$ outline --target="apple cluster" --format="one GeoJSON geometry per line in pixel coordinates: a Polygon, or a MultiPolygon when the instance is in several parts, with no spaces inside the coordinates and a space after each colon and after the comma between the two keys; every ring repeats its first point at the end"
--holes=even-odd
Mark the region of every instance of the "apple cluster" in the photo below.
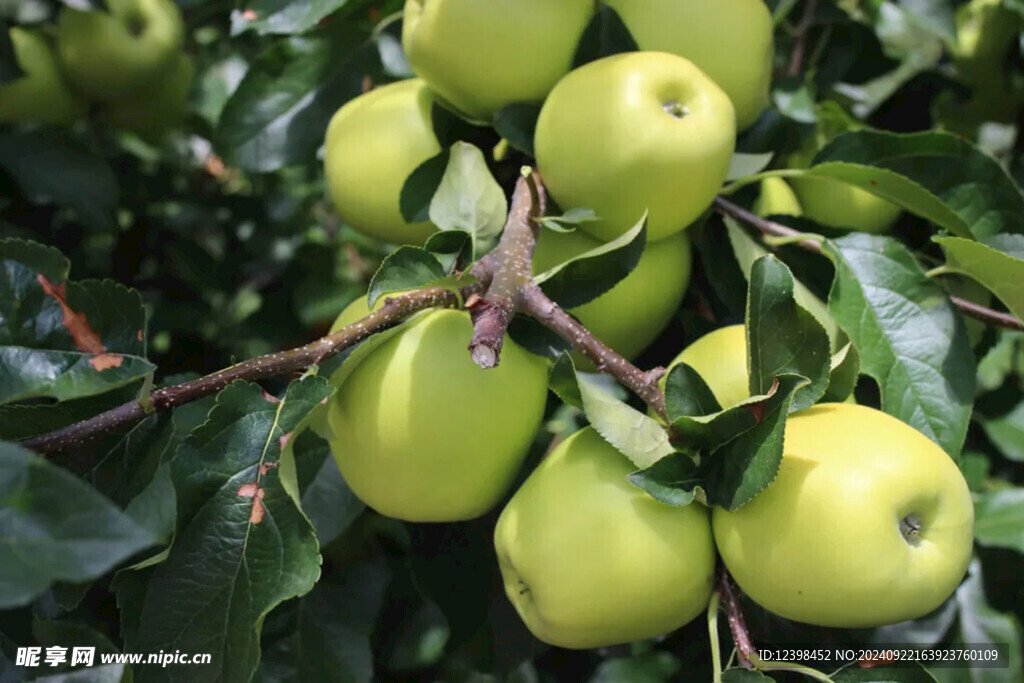
{"type": "Polygon", "coordinates": [[[40,122],[68,126],[85,116],[94,104],[102,118],[149,141],[157,141],[182,118],[194,74],[193,62],[183,51],[184,25],[180,11],[173,0],[107,0],[107,11],[83,10],[64,5],[52,32],[42,28],[12,27],[9,33],[23,77],[0,86],[0,123],[21,123],[40,122]]]}
{"type": "MultiPolygon", "coordinates": [[[[441,150],[431,125],[435,103],[483,124],[510,103],[542,103],[534,140],[535,159],[546,186],[561,208],[592,208],[599,218],[570,233],[545,231],[538,240],[533,269],[540,272],[620,236],[647,215],[648,243],[636,269],[612,290],[571,313],[626,358],[639,354],[661,331],[680,304],[689,279],[692,256],[685,229],[707,210],[725,179],[738,131],[754,122],[767,105],[772,58],[772,20],[764,0],[605,0],[617,12],[642,50],[606,57],[572,69],[577,43],[596,12],[593,0],[406,0],[402,42],[417,78],[379,87],[345,104],[332,118],[325,140],[325,170],[330,196],[349,226],[389,243],[421,244],[437,229],[429,223],[409,224],[400,213],[399,196],[408,175],[441,150]]],[[[627,480],[633,465],[589,426],[557,445],[507,502],[495,527],[495,546],[508,597],[537,638],[566,648],[589,648],[653,637],[677,629],[707,609],[719,556],[747,594],[766,609],[791,619],[828,626],[865,627],[921,616],[945,600],[963,576],[971,552],[973,507],[966,484],[952,460],[921,433],[880,411],[849,403],[819,405],[792,416],[787,425],[783,462],[776,480],[752,502],[735,511],[663,504],[627,480]]],[[[465,311],[433,310],[418,314],[396,331],[376,336],[331,378],[338,389],[315,428],[327,439],[341,471],[355,495],[384,515],[415,522],[449,522],[479,517],[506,497],[546,412],[548,363],[506,338],[499,367],[480,372],[464,348],[473,326],[465,311]]],[[[749,397],[746,333],[742,326],[715,331],[678,357],[699,372],[724,407],[749,397]]],[[[800,185],[775,179],[764,186],[761,211],[774,213],[818,212],[800,185]]],[[[370,311],[361,298],[342,312],[332,331],[357,323],[370,311]]]]}

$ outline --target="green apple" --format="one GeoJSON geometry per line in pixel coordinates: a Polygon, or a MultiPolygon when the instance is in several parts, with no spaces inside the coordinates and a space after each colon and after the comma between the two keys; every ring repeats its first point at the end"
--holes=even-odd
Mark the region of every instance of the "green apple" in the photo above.
{"type": "Polygon", "coordinates": [[[455,108],[475,119],[486,120],[503,107],[512,103],[541,102],[556,83],[570,70],[578,41],[594,13],[594,0],[489,0],[405,0],[402,43],[410,64],[417,75],[427,81],[440,96],[455,108]]]}
{"type": "Polygon", "coordinates": [[[783,463],[775,480],[751,502],[732,513],[716,507],[713,514],[714,537],[721,557],[743,591],[763,608],[789,619],[827,627],[858,628],[894,623],[922,616],[936,608],[953,593],[963,576],[972,554],[973,505],[969,489],[956,464],[932,441],[900,420],[872,408],[847,404],[821,404],[790,416],[786,426],[783,463]]]}
{"type": "Polygon", "coordinates": [[[93,100],[107,102],[138,97],[140,92],[149,92],[155,82],[172,64],[180,52],[184,36],[184,23],[179,9],[173,0],[107,0],[108,12],[80,10],[65,6],[61,11],[57,25],[58,53],[65,76],[74,87],[93,100]]]}
{"type": "Polygon", "coordinates": [[[715,556],[707,509],[697,503],[677,508],[659,502],[626,480],[635,467],[589,426],[560,443],[528,478],[502,511],[495,530],[495,544],[506,593],[530,631],[545,643],[568,648],[592,648],[654,637],[678,629],[706,609],[713,583],[715,556]]]}
{"type": "Polygon", "coordinates": [[[22,123],[36,121],[63,125],[67,125],[84,116],[87,110],[87,104],[68,88],[62,79],[54,51],[42,31],[13,27],[8,31],[18,63],[24,73],[23,77],[0,85],[0,123],[22,123]]]}
{"type": "Polygon", "coordinates": [[[422,80],[411,79],[376,88],[348,102],[333,115],[326,134],[324,163],[329,195],[344,220],[355,230],[389,243],[422,245],[436,229],[430,222],[406,223],[400,209],[401,190],[408,176],[421,164],[442,150],[432,128],[433,95],[422,80]]]}
{"type": "Polygon", "coordinates": [[[570,73],[552,90],[540,113],[535,136],[535,150],[540,173],[554,199],[564,209],[583,207],[594,209],[600,220],[583,224],[580,229],[607,242],[631,228],[649,210],[648,239],[655,242],[683,230],[709,207],[726,176],[735,145],[735,129],[732,103],[721,89],[688,60],[673,54],[657,52],[636,52],[601,58],[570,73]]]}
{"type": "Polygon", "coordinates": [[[748,365],[747,343],[744,325],[733,325],[717,329],[704,335],[692,343],[677,356],[669,365],[669,371],[681,362],[691,366],[701,377],[711,390],[719,404],[724,408],[730,407],[750,397],[748,365]]]}
{"type": "Polygon", "coordinates": [[[743,130],[755,122],[769,104],[769,93],[773,62],[773,22],[770,10],[763,0],[606,0],[606,4],[617,11],[641,49],[670,52],[689,59],[716,82],[731,99],[735,109],[738,130],[743,130]]]}
{"type": "Polygon", "coordinates": [[[822,225],[834,228],[871,233],[884,233],[891,229],[902,212],[900,207],[860,188],[832,178],[799,177],[790,179],[791,184],[806,217],[822,225]]]}
{"type": "Polygon", "coordinates": [[[194,76],[195,69],[192,61],[186,54],[180,54],[167,72],[158,80],[154,82],[153,87],[137,99],[114,102],[106,107],[107,118],[116,126],[133,132],[149,142],[157,142],[171,129],[180,124],[184,117],[186,103],[194,76]]]}
{"type": "Polygon", "coordinates": [[[976,127],[985,120],[1013,124],[1024,100],[1024,94],[1011,76],[1013,54],[1023,23],[1020,15],[1007,7],[1002,0],[973,0],[958,9],[956,16],[956,41],[951,51],[958,74],[972,89],[971,97],[965,102],[947,103],[950,113],[976,127]]]}
{"type": "Polygon", "coordinates": [[[753,207],[755,214],[764,217],[774,215],[785,215],[799,217],[803,212],[799,201],[793,190],[783,178],[769,177],[760,182],[760,194],[753,207]]]}
{"type": "Polygon", "coordinates": [[[466,311],[434,310],[421,314],[367,355],[342,382],[327,408],[328,440],[339,468],[352,490],[365,504],[387,516],[413,522],[448,522],[475,518],[491,509],[506,492],[527,453],[545,410],[548,363],[506,339],[499,367],[484,371],[474,364],[466,347],[472,335],[472,324],[466,311]]]}
{"type": "MultiPolygon", "coordinates": [[[[680,233],[660,241],[648,244],[634,270],[610,290],[593,300],[569,311],[599,339],[628,359],[633,359],[652,343],[666,327],[681,303],[690,279],[692,259],[690,244],[685,234],[680,233]]],[[[565,234],[545,229],[538,241],[533,261],[534,274],[538,274],[600,246],[601,242],[579,231],[565,234]]],[[[580,369],[593,370],[593,365],[578,352],[573,358],[580,369]]]]}

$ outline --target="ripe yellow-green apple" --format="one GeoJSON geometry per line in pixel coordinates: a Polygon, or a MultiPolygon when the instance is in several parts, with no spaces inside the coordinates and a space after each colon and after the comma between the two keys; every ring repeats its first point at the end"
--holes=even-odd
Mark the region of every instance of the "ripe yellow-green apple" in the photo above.
{"type": "Polygon", "coordinates": [[[798,217],[802,215],[802,208],[798,199],[793,190],[783,178],[769,177],[760,182],[760,194],[753,207],[755,213],[760,216],[785,215],[798,217]]]}
{"type": "Polygon", "coordinates": [[[91,99],[102,102],[137,97],[140,91],[149,91],[158,77],[170,67],[179,54],[183,42],[184,26],[180,11],[173,0],[107,0],[108,11],[84,11],[65,6],[59,16],[57,26],[58,53],[64,74],[73,86],[91,99]]]}
{"type": "Polygon", "coordinates": [[[402,43],[413,71],[453,107],[476,119],[487,120],[502,107],[512,103],[541,102],[558,80],[570,70],[579,39],[594,13],[595,2],[589,0],[407,0],[404,9],[402,43]]]}
{"type": "MultiPolygon", "coordinates": [[[[665,328],[680,305],[689,282],[692,262],[691,247],[686,235],[681,233],[647,245],[634,270],[610,290],[593,300],[569,311],[599,339],[629,360],[634,358],[655,340],[665,328]]],[[[601,242],[579,231],[566,233],[544,230],[538,241],[533,261],[534,274],[538,274],[600,246],[601,242]]],[[[592,371],[593,365],[578,352],[574,357],[578,368],[592,371]]]]}
{"type": "Polygon", "coordinates": [[[654,637],[677,629],[705,610],[712,590],[715,556],[707,509],[697,503],[677,508],[659,502],[626,480],[635,467],[589,426],[560,443],[528,478],[502,511],[495,530],[495,544],[506,593],[530,631],[545,643],[567,648],[592,648],[654,637]]]}
{"type": "Polygon", "coordinates": [[[732,513],[717,507],[713,513],[714,536],[721,557],[743,591],[763,608],[789,619],[822,626],[849,628],[871,627],[920,617],[938,607],[957,588],[972,554],[973,503],[967,485],[955,463],[939,446],[900,420],[872,408],[848,404],[820,404],[788,418],[784,440],[784,456],[776,480],[750,502],[732,513]]]}
{"type": "Polygon", "coordinates": [[[669,366],[669,371],[681,362],[691,366],[701,377],[711,390],[719,404],[724,408],[732,406],[749,397],[748,360],[746,335],[744,325],[733,325],[720,328],[704,335],[692,343],[677,356],[669,366]]]}
{"type": "Polygon", "coordinates": [[[583,224],[580,229],[607,242],[631,228],[648,211],[648,240],[657,241],[683,230],[709,207],[726,176],[735,145],[734,108],[725,93],[690,61],[676,55],[659,52],[637,52],[610,56],[587,64],[565,76],[547,97],[539,117],[535,135],[535,149],[539,170],[553,198],[565,209],[584,207],[593,209],[600,220],[583,224]]]}
{"type": "Polygon", "coordinates": [[[36,121],[63,125],[67,125],[84,116],[87,109],[86,103],[68,88],[62,79],[54,50],[41,31],[13,27],[8,31],[17,61],[23,73],[22,77],[0,85],[0,123],[22,123],[36,121]]]}
{"type": "Polygon", "coordinates": [[[116,126],[133,132],[149,142],[157,142],[171,129],[180,124],[184,116],[186,103],[194,76],[195,69],[192,60],[182,52],[165,74],[154,83],[153,87],[134,99],[114,102],[106,107],[107,119],[116,126]]]}
{"type": "Polygon", "coordinates": [[[332,116],[325,139],[325,172],[330,198],[346,223],[358,231],[386,242],[420,245],[437,229],[430,222],[407,223],[400,210],[401,190],[408,176],[421,164],[442,150],[432,128],[433,95],[422,79],[410,79],[376,88],[346,103],[332,116]]]}
{"type": "Polygon", "coordinates": [[[421,314],[371,352],[345,377],[327,407],[328,440],[340,470],[353,492],[370,507],[387,516],[414,522],[449,522],[475,518],[491,509],[505,493],[522,463],[543,416],[546,399],[547,363],[506,338],[499,367],[484,371],[473,363],[466,346],[473,333],[468,313],[452,310],[435,310],[421,314]]]}
{"type": "Polygon", "coordinates": [[[791,184],[806,217],[828,227],[871,233],[885,233],[892,227],[902,212],[900,207],[865,190],[832,178],[799,177],[790,179],[791,184]]]}
{"type": "Polygon", "coordinates": [[[738,129],[742,130],[754,123],[769,104],[769,93],[773,61],[773,22],[770,10],[763,0],[606,0],[606,4],[616,10],[642,50],[671,52],[689,59],[716,82],[727,94],[734,105],[738,129]]]}

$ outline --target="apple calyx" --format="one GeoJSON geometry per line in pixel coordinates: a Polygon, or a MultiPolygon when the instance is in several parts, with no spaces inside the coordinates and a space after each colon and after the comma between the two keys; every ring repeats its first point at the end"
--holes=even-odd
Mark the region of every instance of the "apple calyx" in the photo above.
{"type": "Polygon", "coordinates": [[[918,515],[911,513],[900,519],[899,524],[900,532],[904,539],[908,544],[915,545],[919,544],[922,527],[921,519],[918,515]]]}
{"type": "Polygon", "coordinates": [[[671,116],[677,119],[682,119],[687,117],[690,113],[689,109],[686,105],[674,100],[662,104],[663,110],[671,116]]]}

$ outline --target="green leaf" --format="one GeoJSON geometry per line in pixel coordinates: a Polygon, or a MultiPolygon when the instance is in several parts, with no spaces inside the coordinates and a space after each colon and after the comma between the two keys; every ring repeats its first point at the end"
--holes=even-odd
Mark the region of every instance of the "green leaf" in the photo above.
{"type": "Polygon", "coordinates": [[[855,665],[851,665],[830,676],[834,683],[933,683],[936,679],[925,669],[916,665],[903,668],[862,668],[855,665]]]}
{"type": "Polygon", "coordinates": [[[647,219],[646,214],[637,224],[615,239],[556,266],[538,275],[534,279],[548,297],[567,310],[589,302],[610,290],[634,269],[642,256],[646,243],[646,229],[647,219]]]}
{"type": "Polygon", "coordinates": [[[535,130],[541,107],[535,104],[528,104],[514,103],[504,107],[494,115],[494,127],[498,134],[507,141],[511,147],[530,156],[534,156],[533,143],[535,130]]]}
{"type": "Polygon", "coordinates": [[[347,101],[361,94],[363,76],[379,64],[379,56],[373,43],[363,44],[357,28],[349,22],[341,22],[344,34],[329,38],[292,37],[272,42],[268,48],[257,56],[223,108],[214,138],[216,146],[221,155],[251,172],[271,172],[287,165],[311,162],[317,149],[322,145],[328,122],[337,109],[347,101]]]}
{"type": "MultiPolygon", "coordinates": [[[[731,245],[737,262],[743,274],[749,283],[753,264],[760,258],[770,253],[749,235],[734,219],[725,216],[724,220],[731,245]]],[[[826,304],[799,281],[794,282],[794,297],[799,306],[811,313],[826,331],[833,346],[837,344],[841,333],[837,324],[826,304]]]]}
{"type": "Polygon", "coordinates": [[[6,170],[30,200],[39,204],[53,204],[72,209],[87,226],[112,230],[116,228],[115,213],[119,200],[118,181],[110,166],[104,158],[80,147],[68,137],[53,129],[41,129],[22,132],[0,133],[0,169],[6,170]]]}
{"type": "MultiPolygon", "coordinates": [[[[771,483],[777,475],[783,454],[783,441],[786,418],[795,393],[808,382],[805,378],[793,375],[783,375],[778,378],[778,383],[769,396],[757,409],[757,424],[715,451],[707,458],[705,471],[707,480],[705,487],[708,503],[720,506],[730,511],[737,509],[751,500],[771,483]]],[[[730,410],[742,409],[745,402],[730,410]]]]}
{"type": "Polygon", "coordinates": [[[810,379],[809,383],[797,392],[790,409],[794,411],[809,407],[818,401],[824,394],[828,385],[830,365],[829,339],[824,329],[809,312],[799,306],[794,297],[794,279],[788,267],[774,256],[768,255],[756,260],[751,269],[745,324],[749,351],[750,395],[765,395],[773,386],[778,376],[788,374],[799,375],[810,379]]]}
{"type": "Polygon", "coordinates": [[[405,180],[400,195],[400,210],[404,219],[410,223],[421,223],[430,220],[429,214],[432,200],[438,189],[444,176],[449,163],[450,153],[449,149],[445,148],[436,155],[421,163],[405,180]]]}
{"type": "Polygon", "coordinates": [[[25,76],[25,72],[19,63],[8,31],[5,24],[0,31],[0,85],[15,81],[25,76]]]}
{"type": "Polygon", "coordinates": [[[673,451],[664,427],[655,419],[633,408],[619,399],[607,388],[600,383],[609,381],[607,377],[576,372],[570,356],[564,353],[552,367],[550,382],[551,389],[565,402],[583,410],[591,424],[605,440],[626,456],[638,468],[645,469],[673,451]]]}
{"type": "Polygon", "coordinates": [[[50,398],[65,400],[93,396],[132,383],[153,372],[156,367],[145,359],[145,310],[138,292],[108,281],[66,282],[67,264],[55,250],[15,240],[2,240],[0,244],[0,404],[31,398],[50,398]]]}
{"type": "Polygon", "coordinates": [[[337,21],[354,11],[368,4],[368,0],[310,0],[302,2],[290,2],[283,0],[252,0],[245,5],[246,13],[238,12],[232,16],[232,35],[237,35],[250,29],[260,35],[282,34],[287,35],[303,34],[316,27],[324,19],[330,15],[334,14],[333,20],[337,21]],[[246,16],[255,16],[248,20],[246,16]]]}
{"type": "Polygon", "coordinates": [[[748,669],[740,667],[735,667],[725,670],[722,674],[722,683],[762,683],[774,681],[773,679],[758,671],[748,669]]]}
{"type": "Polygon", "coordinates": [[[995,248],[993,243],[985,244],[961,238],[935,238],[945,252],[947,261],[944,270],[965,274],[980,283],[999,298],[1018,319],[1024,320],[1024,235],[1001,235],[1000,248],[995,248]]]}
{"type": "Polygon", "coordinates": [[[557,358],[564,352],[572,353],[573,349],[571,344],[559,336],[534,318],[522,315],[515,315],[509,325],[508,330],[509,337],[520,346],[534,354],[549,358],[557,358]]]}
{"type": "Polygon", "coordinates": [[[632,52],[639,50],[636,42],[618,13],[610,7],[601,2],[596,13],[584,31],[579,41],[573,62],[574,69],[592,61],[619,53],[632,52]]]}
{"type": "Polygon", "coordinates": [[[619,683],[625,681],[632,683],[667,683],[675,679],[682,668],[682,664],[676,656],[669,652],[656,650],[651,652],[625,657],[610,658],[603,661],[596,669],[593,676],[589,679],[589,683],[619,683]]]}
{"type": "Polygon", "coordinates": [[[679,507],[686,506],[694,500],[697,487],[704,483],[697,466],[691,457],[684,454],[676,453],[664,457],[648,468],[629,474],[628,478],[631,483],[645,491],[657,500],[668,505],[679,507]]]}
{"type": "Polygon", "coordinates": [[[927,277],[913,255],[904,245],[892,238],[865,234],[852,234],[825,244],[825,252],[835,262],[836,274],[829,300],[830,310],[859,351],[863,371],[878,382],[883,410],[921,431],[957,460],[964,441],[973,404],[975,375],[973,355],[962,318],[940,286],[927,277]]]}
{"type": "Polygon", "coordinates": [[[1006,458],[1018,462],[1024,462],[1024,400],[999,417],[988,419],[980,418],[979,421],[987,436],[1006,458]]]}
{"type": "Polygon", "coordinates": [[[124,513],[90,486],[70,473],[15,445],[0,443],[0,554],[4,559],[0,564],[0,608],[5,609],[25,605],[56,581],[83,582],[99,577],[132,555],[158,542],[152,532],[124,513]]]}
{"type": "Polygon", "coordinates": [[[158,467],[149,485],[133,498],[125,509],[125,513],[133,519],[140,526],[150,531],[156,539],[163,543],[169,542],[176,526],[176,501],[174,485],[172,480],[169,466],[165,464],[158,467]]]}
{"type": "Polygon", "coordinates": [[[964,139],[947,133],[931,132],[901,134],[873,131],[855,131],[838,136],[816,155],[807,174],[839,179],[893,202],[960,237],[982,239],[1003,232],[1024,233],[1024,195],[1002,167],[994,159],[978,150],[964,139]]]}
{"type": "Polygon", "coordinates": [[[430,220],[442,230],[460,230],[470,233],[478,241],[485,241],[499,234],[504,226],[507,216],[507,205],[504,193],[492,175],[481,151],[473,145],[460,141],[451,146],[447,168],[431,201],[429,210],[430,220]]]}
{"type": "Polygon", "coordinates": [[[842,402],[849,398],[853,393],[860,374],[860,358],[856,348],[852,343],[847,343],[831,358],[828,388],[820,402],[842,402]]]}
{"type": "Polygon", "coordinates": [[[474,259],[473,251],[474,247],[472,237],[468,232],[454,230],[436,232],[428,238],[424,246],[427,251],[433,253],[441,264],[446,274],[450,274],[460,264],[466,264],[474,259]]]}
{"type": "Polygon", "coordinates": [[[304,459],[305,466],[320,461],[312,480],[301,490],[301,509],[313,525],[320,546],[324,547],[344,532],[365,510],[365,506],[353,493],[342,476],[326,441],[312,434],[304,434],[294,442],[295,459],[304,459]]]}
{"type": "Polygon", "coordinates": [[[774,156],[773,152],[756,154],[750,154],[737,152],[731,157],[730,166],[726,178],[727,181],[737,180],[743,178],[759,173],[769,164],[774,156]]]}
{"type": "Polygon", "coordinates": [[[389,293],[417,289],[446,277],[446,272],[435,256],[423,248],[410,246],[402,246],[385,258],[371,280],[367,293],[368,307],[372,310],[379,297],[389,293]]]}
{"type": "Polygon", "coordinates": [[[694,417],[711,415],[720,412],[722,408],[709,387],[697,371],[686,363],[680,362],[671,369],[666,379],[664,388],[667,416],[672,423],[681,417],[694,417]]]}
{"type": "Polygon", "coordinates": [[[976,542],[982,546],[991,547],[1008,548],[1024,554],[1024,488],[1010,488],[979,495],[975,502],[975,523],[974,530],[976,542]]]}
{"type": "Polygon", "coordinates": [[[986,683],[1016,683],[1023,666],[1022,649],[1024,634],[1020,624],[1012,614],[1001,613],[992,607],[986,599],[981,564],[976,558],[971,564],[967,577],[957,590],[955,596],[959,609],[958,627],[954,637],[954,643],[975,645],[996,644],[1008,644],[1008,655],[1000,668],[965,667],[972,680],[982,680],[986,683]]]}
{"type": "Polygon", "coordinates": [[[318,578],[320,560],[314,531],[288,490],[283,466],[278,468],[284,440],[331,391],[324,378],[308,377],[291,384],[282,400],[271,399],[257,385],[237,381],[220,392],[205,424],[191,433],[170,463],[178,499],[179,532],[166,559],[138,578],[145,578],[143,591],[130,574],[117,588],[123,615],[126,608],[125,649],[147,652],[180,650],[212,653],[213,665],[202,675],[223,680],[248,680],[257,667],[260,653],[259,633],[266,614],[282,601],[309,592],[318,578]]]}

